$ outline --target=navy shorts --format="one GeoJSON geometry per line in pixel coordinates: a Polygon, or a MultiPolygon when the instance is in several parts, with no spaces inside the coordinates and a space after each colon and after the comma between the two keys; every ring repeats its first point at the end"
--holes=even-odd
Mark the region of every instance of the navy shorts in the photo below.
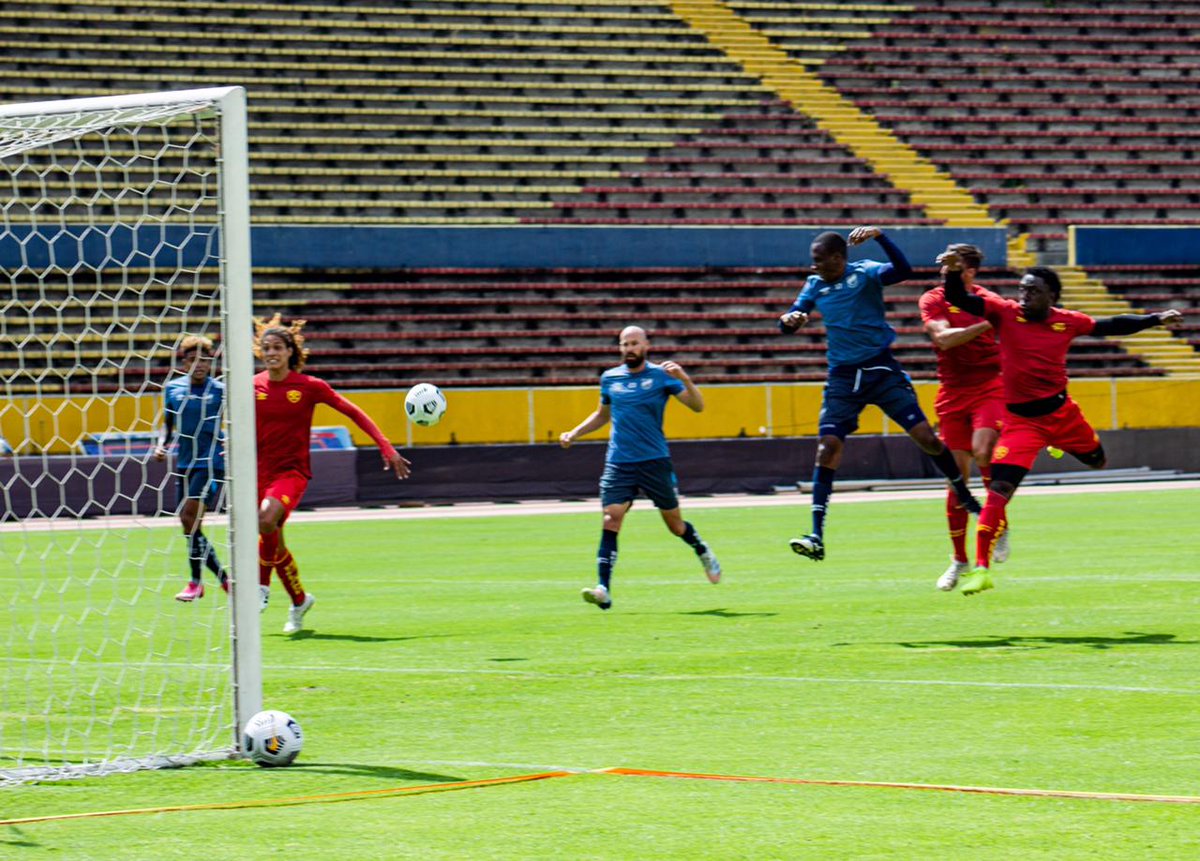
{"type": "Polygon", "coordinates": [[[835,435],[843,439],[857,429],[859,416],[867,405],[875,405],[906,431],[926,420],[909,377],[891,353],[887,352],[874,359],[857,366],[840,366],[830,369],[825,388],[819,422],[819,435],[835,435]]]}
{"type": "Polygon", "coordinates": [[[679,507],[676,478],[669,457],[629,463],[616,463],[606,462],[600,481],[600,493],[602,506],[631,502],[638,496],[639,492],[651,500],[658,509],[667,510],[679,507]]]}
{"type": "Polygon", "coordinates": [[[180,504],[187,499],[197,499],[202,500],[206,508],[212,510],[217,508],[219,497],[225,481],[224,471],[206,465],[189,468],[185,473],[176,475],[176,487],[180,504]]]}

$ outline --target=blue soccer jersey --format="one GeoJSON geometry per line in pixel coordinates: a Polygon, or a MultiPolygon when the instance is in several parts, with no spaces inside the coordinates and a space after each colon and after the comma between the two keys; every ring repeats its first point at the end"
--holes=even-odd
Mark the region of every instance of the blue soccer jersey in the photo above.
{"type": "Polygon", "coordinates": [[[601,376],[601,403],[611,408],[611,429],[606,458],[609,463],[630,463],[670,457],[662,426],[664,409],[669,396],[684,392],[685,384],[666,373],[659,365],[647,362],[644,369],[635,373],[622,364],[605,372],[601,376]]]}
{"type": "Polygon", "coordinates": [[[164,388],[164,411],[175,432],[178,443],[175,460],[176,471],[185,471],[195,466],[206,466],[216,470],[224,471],[224,459],[222,451],[221,426],[225,388],[224,384],[209,378],[200,386],[193,385],[190,376],[183,375],[167,383],[164,388]]]}

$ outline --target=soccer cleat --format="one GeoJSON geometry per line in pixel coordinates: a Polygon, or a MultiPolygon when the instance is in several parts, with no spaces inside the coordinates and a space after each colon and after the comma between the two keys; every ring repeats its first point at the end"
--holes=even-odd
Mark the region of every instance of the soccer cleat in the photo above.
{"type": "Polygon", "coordinates": [[[612,602],[608,591],[602,584],[595,587],[591,588],[585,588],[581,590],[581,597],[587,602],[596,605],[602,610],[610,609],[612,602]]]}
{"type": "Polygon", "coordinates": [[[299,605],[293,605],[289,610],[288,619],[283,628],[283,633],[288,634],[292,634],[297,633],[302,630],[304,616],[311,608],[315,602],[315,598],[311,593],[307,593],[303,602],[299,605]]]}
{"type": "Polygon", "coordinates": [[[977,567],[966,580],[961,583],[960,592],[965,596],[970,596],[995,588],[988,569],[983,567],[977,567]]]}
{"type": "Polygon", "coordinates": [[[702,563],[705,573],[710,583],[716,584],[720,582],[722,571],[719,561],[711,549],[707,549],[704,553],[700,554],[699,558],[702,563]]]}
{"type": "Polygon", "coordinates": [[[821,561],[825,555],[825,550],[822,539],[813,533],[799,538],[790,539],[789,544],[792,550],[797,554],[811,559],[815,561],[821,561]]]}
{"type": "Polygon", "coordinates": [[[270,595],[270,590],[268,586],[262,585],[260,583],[260,613],[265,612],[268,606],[270,595]]]}
{"type": "Polygon", "coordinates": [[[220,579],[220,587],[224,592],[228,594],[230,590],[230,583],[227,576],[220,579]]]}
{"type": "Polygon", "coordinates": [[[1053,446],[1047,446],[1047,453],[1054,459],[1062,459],[1065,453],[1063,450],[1053,446]]]}
{"type": "Polygon", "coordinates": [[[175,596],[175,600],[183,602],[190,602],[204,597],[204,588],[202,584],[197,582],[189,582],[187,586],[175,596]]]}
{"type": "Polygon", "coordinates": [[[1009,543],[1009,532],[1007,527],[996,542],[993,551],[993,561],[999,563],[1003,563],[1009,558],[1011,551],[1009,543]]]}
{"type": "Polygon", "coordinates": [[[944,591],[952,591],[958,583],[960,577],[969,570],[969,563],[966,561],[959,561],[952,558],[950,565],[937,581],[937,589],[944,591]]]}

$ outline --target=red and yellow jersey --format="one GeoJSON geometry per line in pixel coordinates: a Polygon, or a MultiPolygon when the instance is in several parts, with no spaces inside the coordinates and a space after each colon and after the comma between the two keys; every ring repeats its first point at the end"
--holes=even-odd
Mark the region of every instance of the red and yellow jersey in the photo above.
{"type": "MultiPolygon", "coordinates": [[[[935,348],[939,381],[943,390],[971,390],[993,382],[1001,375],[1001,354],[994,330],[985,332],[965,344],[945,350],[935,348]]],[[[973,315],[949,303],[945,296],[944,287],[939,285],[922,295],[919,304],[923,324],[933,320],[945,320],[953,328],[964,328],[982,322],[984,318],[973,315]]],[[[978,296],[1000,299],[997,295],[973,284],[968,290],[978,296]]]]}
{"type": "Polygon", "coordinates": [[[983,297],[985,304],[985,317],[995,328],[999,337],[1006,402],[1010,404],[1027,402],[1049,397],[1065,390],[1068,382],[1066,359],[1070,343],[1077,337],[1091,333],[1095,326],[1095,319],[1083,313],[1052,307],[1045,320],[1031,321],[1025,318],[1017,302],[989,294],[983,297]]]}
{"type": "Polygon", "coordinates": [[[310,455],[310,439],[314,409],[319,404],[325,404],[350,417],[365,431],[370,434],[386,455],[394,451],[379,429],[363,411],[340,395],[325,381],[302,373],[292,372],[282,381],[272,382],[265,370],[254,377],[258,474],[260,484],[287,472],[298,472],[306,478],[311,478],[310,455]]]}

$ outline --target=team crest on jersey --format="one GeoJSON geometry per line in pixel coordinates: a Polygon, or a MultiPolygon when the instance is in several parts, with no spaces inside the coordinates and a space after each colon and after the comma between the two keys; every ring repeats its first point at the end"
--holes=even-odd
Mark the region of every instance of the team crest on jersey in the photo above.
{"type": "Polygon", "coordinates": [[[1051,328],[1056,332],[1062,332],[1066,330],[1066,324],[1059,322],[1051,324],[1051,328]]]}
{"type": "Polygon", "coordinates": [[[647,389],[651,388],[653,384],[653,380],[649,379],[645,379],[641,381],[640,385],[642,389],[647,389]]]}
{"type": "Polygon", "coordinates": [[[846,279],[845,283],[847,287],[852,289],[858,286],[859,278],[858,273],[851,273],[846,279]]]}
{"type": "Polygon", "coordinates": [[[298,390],[289,390],[287,393],[287,398],[289,402],[294,404],[299,403],[302,397],[302,393],[298,390]]]}
{"type": "Polygon", "coordinates": [[[1004,458],[1009,452],[1009,448],[1006,446],[997,446],[993,453],[993,460],[998,460],[1004,458]]]}

